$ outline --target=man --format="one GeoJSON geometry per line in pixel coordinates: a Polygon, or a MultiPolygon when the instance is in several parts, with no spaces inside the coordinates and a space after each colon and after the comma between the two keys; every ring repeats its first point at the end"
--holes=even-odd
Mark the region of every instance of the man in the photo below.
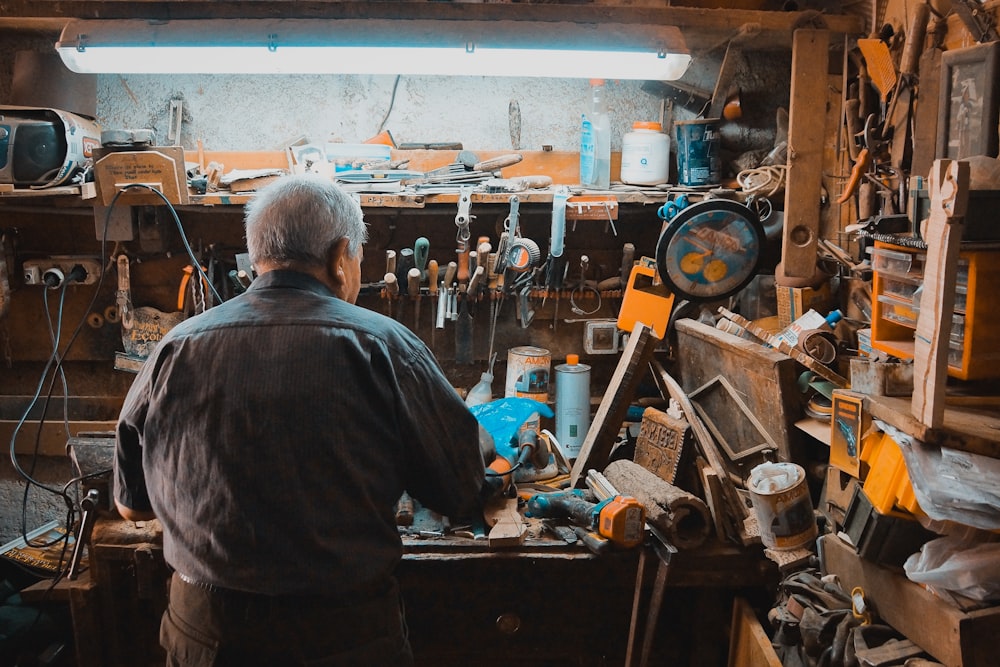
{"type": "Polygon", "coordinates": [[[161,623],[161,640],[172,666],[405,665],[413,663],[393,571],[403,555],[393,507],[404,489],[427,507],[456,518],[478,513],[491,444],[480,445],[479,426],[420,339],[398,323],[354,304],[360,290],[362,249],[367,233],[360,206],[340,188],[319,176],[288,176],[263,189],[246,208],[246,237],[250,257],[259,275],[247,292],[175,327],[161,341],[128,392],[118,423],[114,497],[121,516],[131,521],[158,517],[163,527],[165,559],[173,569],[169,605],[161,623]]]}

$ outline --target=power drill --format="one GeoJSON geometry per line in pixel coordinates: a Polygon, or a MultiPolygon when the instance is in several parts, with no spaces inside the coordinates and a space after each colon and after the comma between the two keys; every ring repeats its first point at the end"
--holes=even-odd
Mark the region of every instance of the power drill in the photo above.
{"type": "Polygon", "coordinates": [[[599,502],[591,502],[586,499],[582,490],[570,490],[557,492],[537,494],[531,497],[527,503],[526,516],[548,518],[567,518],[577,525],[596,532],[613,543],[628,548],[641,544],[644,538],[645,516],[645,507],[632,496],[617,495],[609,497],[599,502]]]}

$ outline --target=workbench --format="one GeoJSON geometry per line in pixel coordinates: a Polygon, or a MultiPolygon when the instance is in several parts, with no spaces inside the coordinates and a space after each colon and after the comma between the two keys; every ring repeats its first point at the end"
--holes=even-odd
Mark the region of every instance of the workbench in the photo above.
{"type": "MultiPolygon", "coordinates": [[[[418,665],[441,667],[474,664],[482,666],[624,665],[640,549],[620,550],[598,557],[579,544],[571,545],[542,533],[539,525],[529,522],[528,536],[520,547],[490,548],[488,541],[448,535],[437,537],[403,536],[404,556],[397,573],[404,599],[411,641],[418,665]]],[[[79,667],[144,667],[164,664],[158,638],[159,619],[165,607],[169,570],[162,558],[162,534],[158,521],[128,522],[106,514],[95,525],[88,569],[75,581],[61,581],[51,599],[68,602],[73,616],[79,667]]],[[[724,664],[728,645],[728,627],[734,598],[741,596],[757,601],[765,609],[777,574],[759,550],[711,541],[698,549],[674,555],[663,607],[652,643],[652,664],[699,665],[724,664]]],[[[639,584],[645,600],[654,582],[645,577],[639,584]]],[[[44,581],[34,587],[41,594],[49,583],[44,581]]],[[[645,605],[640,611],[640,624],[646,617],[645,605]]]]}

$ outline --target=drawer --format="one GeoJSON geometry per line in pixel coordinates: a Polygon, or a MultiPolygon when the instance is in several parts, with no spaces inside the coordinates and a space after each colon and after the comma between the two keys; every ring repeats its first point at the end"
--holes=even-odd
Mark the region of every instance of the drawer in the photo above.
{"type": "Polygon", "coordinates": [[[914,309],[911,302],[905,302],[884,294],[878,296],[878,300],[881,305],[881,317],[885,320],[906,326],[910,328],[916,328],[919,309],[914,309]]]}
{"type": "Polygon", "coordinates": [[[914,296],[922,285],[922,280],[918,277],[907,277],[890,274],[879,274],[881,293],[885,295],[890,296],[898,300],[913,304],[916,303],[919,309],[919,293],[915,301],[914,296]]]}
{"type": "Polygon", "coordinates": [[[904,275],[912,273],[919,277],[923,270],[923,255],[920,255],[883,248],[876,247],[871,249],[872,262],[872,269],[877,272],[898,275],[904,275]]]}

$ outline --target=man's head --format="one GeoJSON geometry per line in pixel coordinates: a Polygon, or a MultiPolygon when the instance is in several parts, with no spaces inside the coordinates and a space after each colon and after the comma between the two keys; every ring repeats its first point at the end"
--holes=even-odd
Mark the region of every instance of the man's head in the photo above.
{"type": "Polygon", "coordinates": [[[277,269],[297,270],[315,276],[326,284],[341,298],[354,303],[360,287],[360,264],[362,256],[362,245],[367,239],[367,230],[360,205],[337,185],[318,175],[295,175],[283,177],[263,189],[245,206],[245,221],[247,244],[250,260],[258,274],[277,269]]]}

